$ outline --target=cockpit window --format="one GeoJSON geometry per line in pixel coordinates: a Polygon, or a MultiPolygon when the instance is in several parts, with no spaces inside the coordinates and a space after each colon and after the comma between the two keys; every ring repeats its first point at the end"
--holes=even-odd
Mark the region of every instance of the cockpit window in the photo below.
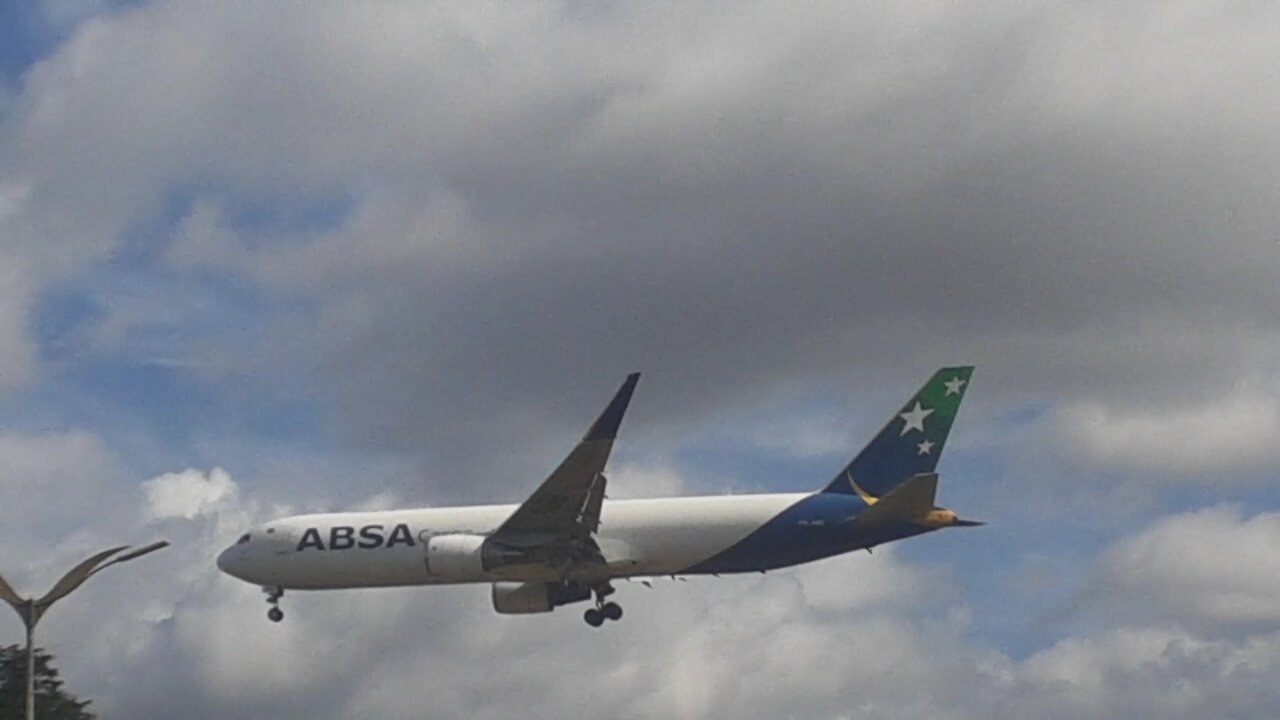
{"type": "Polygon", "coordinates": [[[250,534],[246,533],[237,540],[235,544],[242,544],[246,543],[250,541],[250,534]]]}

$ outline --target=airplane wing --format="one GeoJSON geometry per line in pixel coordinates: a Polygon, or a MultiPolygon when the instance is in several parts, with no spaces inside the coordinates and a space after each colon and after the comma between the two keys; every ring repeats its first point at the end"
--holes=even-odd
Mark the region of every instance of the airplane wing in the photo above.
{"type": "Polygon", "coordinates": [[[606,481],[602,473],[609,456],[620,425],[639,378],[639,372],[628,376],[611,401],[580,442],[540,486],[490,537],[492,541],[511,548],[545,547],[587,541],[598,528],[606,481]]]}

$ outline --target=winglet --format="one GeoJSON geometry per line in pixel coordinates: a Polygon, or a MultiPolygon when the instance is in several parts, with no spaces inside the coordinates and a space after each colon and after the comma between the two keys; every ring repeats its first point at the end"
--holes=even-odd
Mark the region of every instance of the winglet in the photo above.
{"type": "Polygon", "coordinates": [[[628,376],[611,401],[599,417],[592,425],[583,438],[584,442],[599,440],[611,440],[615,439],[624,415],[640,377],[640,373],[633,373],[628,376]]]}

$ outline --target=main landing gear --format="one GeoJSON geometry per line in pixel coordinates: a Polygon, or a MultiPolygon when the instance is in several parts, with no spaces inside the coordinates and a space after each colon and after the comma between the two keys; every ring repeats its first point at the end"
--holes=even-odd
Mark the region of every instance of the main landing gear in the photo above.
{"type": "Polygon", "coordinates": [[[283,611],[279,607],[279,602],[284,593],[284,588],[267,586],[262,589],[267,594],[267,603],[271,606],[267,614],[268,619],[275,623],[282,622],[284,615],[283,611]]]}
{"type": "Polygon", "coordinates": [[[594,588],[596,598],[595,607],[584,611],[584,619],[587,624],[593,627],[599,627],[607,620],[617,621],[623,616],[622,608],[615,602],[605,602],[604,598],[616,591],[611,585],[605,584],[594,588]]]}

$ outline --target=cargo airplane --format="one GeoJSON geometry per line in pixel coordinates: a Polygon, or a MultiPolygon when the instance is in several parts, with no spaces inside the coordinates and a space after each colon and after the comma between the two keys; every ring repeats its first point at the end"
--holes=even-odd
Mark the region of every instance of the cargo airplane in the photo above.
{"type": "Polygon", "coordinates": [[[581,441],[523,504],[314,514],[283,518],[251,529],[218,556],[217,565],[225,573],[264,588],[274,623],[284,618],[278,602],[285,591],[469,583],[490,583],[493,608],[500,613],[542,613],[570,603],[592,601],[583,618],[593,628],[622,616],[621,606],[606,599],[614,592],[613,581],[626,578],[759,572],[796,565],[950,527],[981,525],[935,505],[938,476],[935,469],[970,380],[972,366],[941,368],[830,483],[817,492],[607,500],[604,469],[640,374],[630,375],[581,441]]]}

